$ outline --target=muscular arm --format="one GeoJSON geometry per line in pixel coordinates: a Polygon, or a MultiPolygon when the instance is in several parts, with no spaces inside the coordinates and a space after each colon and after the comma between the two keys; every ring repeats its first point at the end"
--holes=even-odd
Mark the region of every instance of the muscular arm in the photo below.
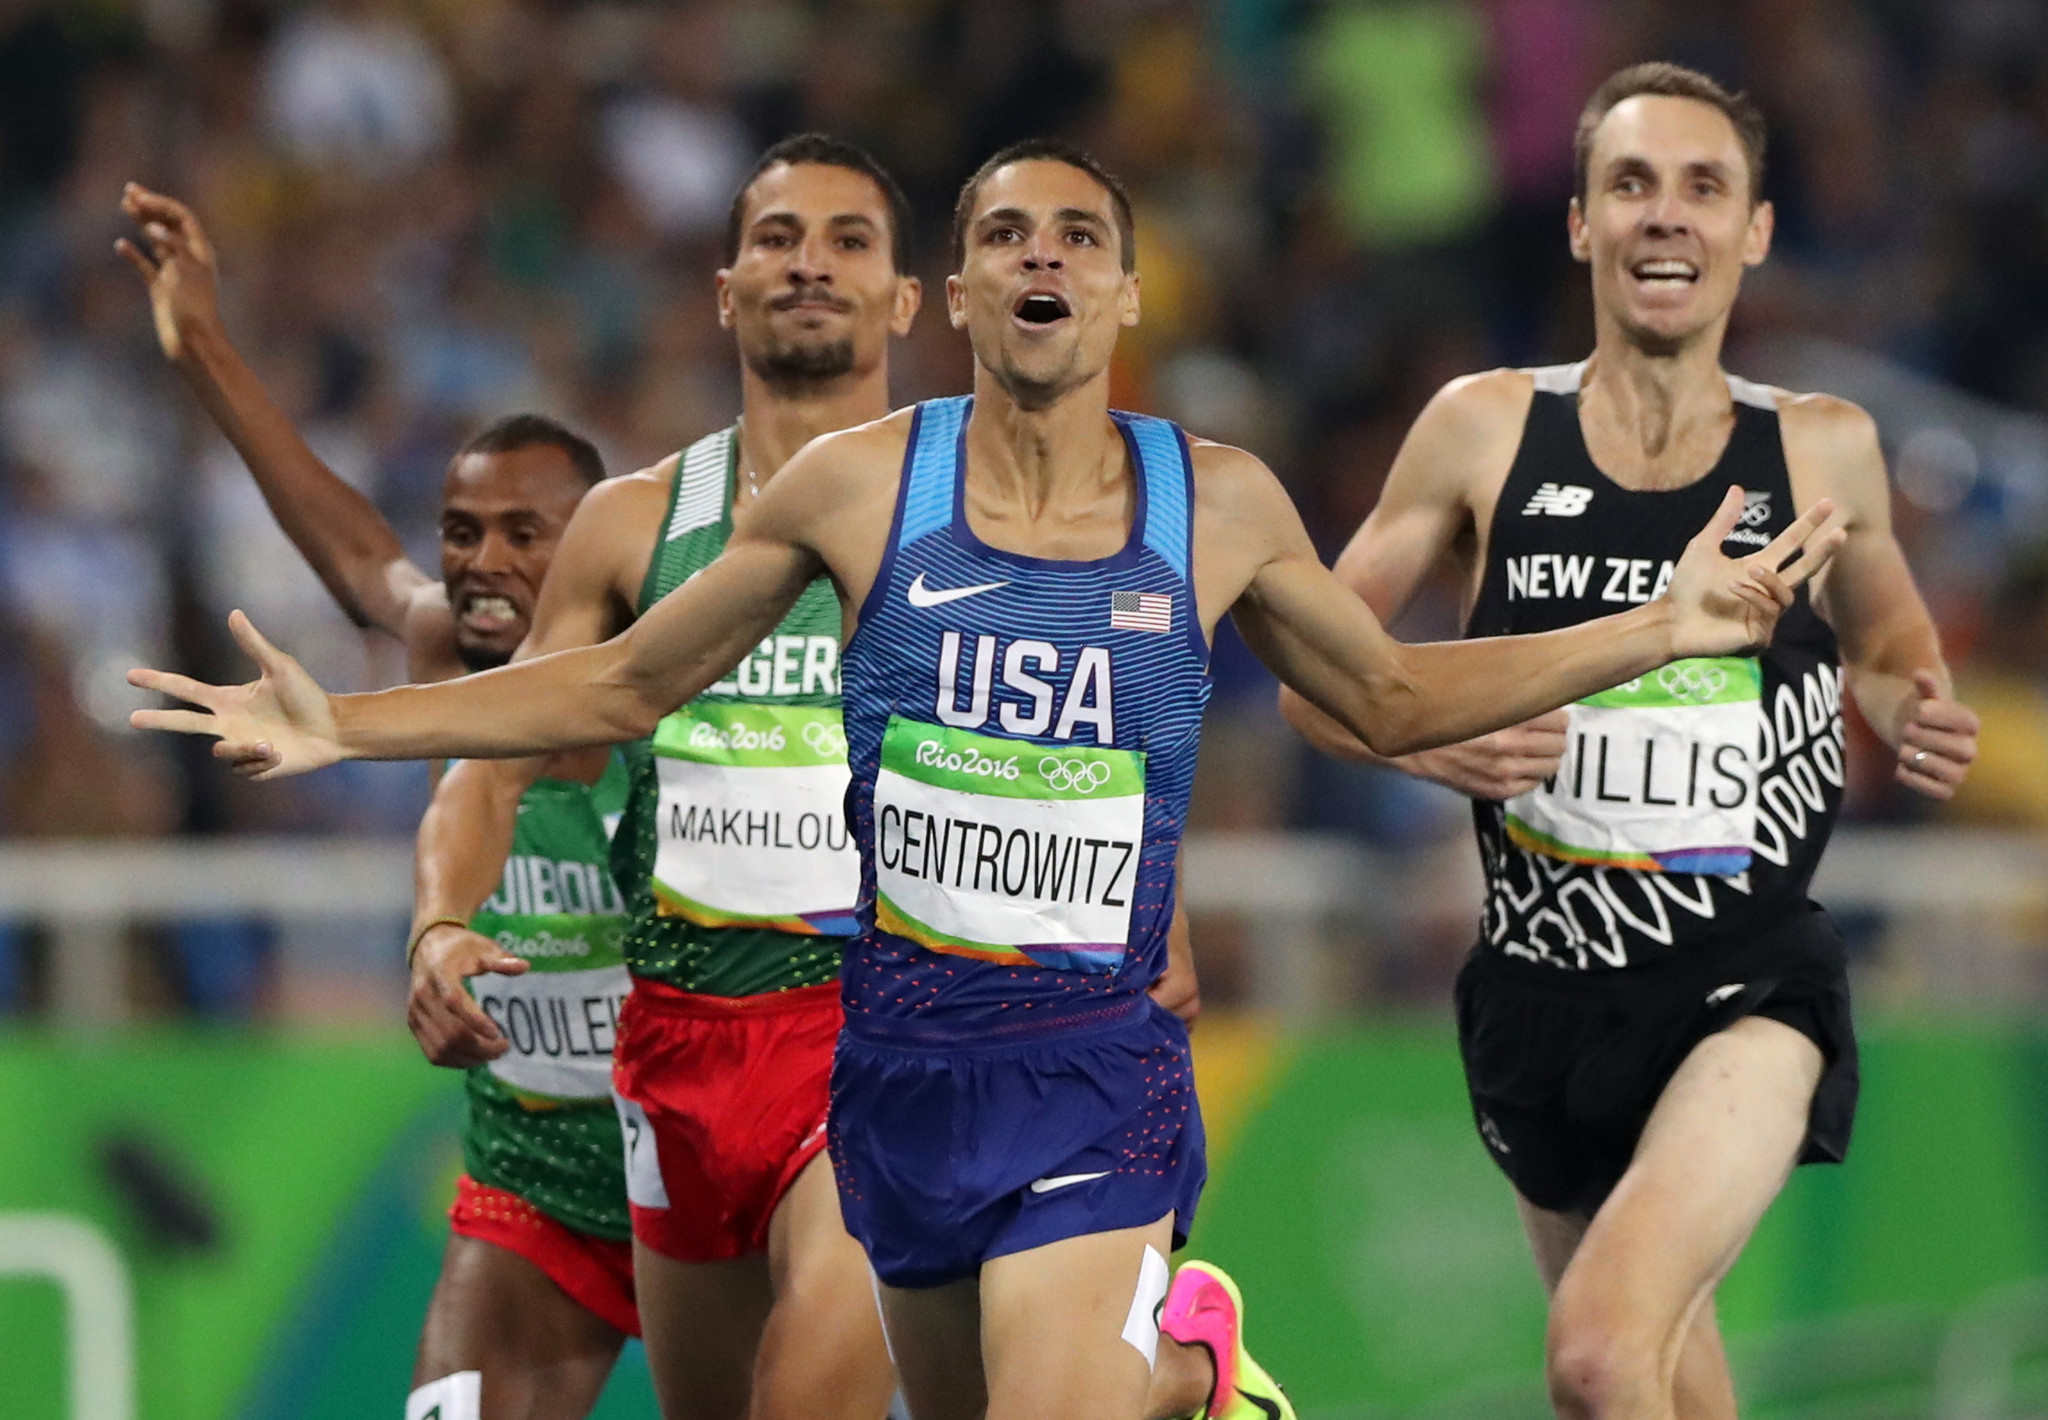
{"type": "Polygon", "coordinates": [[[160,345],[214,422],[246,464],[275,518],[345,613],[358,625],[376,627],[403,639],[411,600],[433,581],[408,559],[397,535],[369,500],[339,478],[311,449],[232,344],[218,313],[214,252],[195,216],[181,203],[131,184],[124,194],[123,210],[140,225],[147,252],[124,240],[119,247],[147,283],[160,345]]]}
{"type": "Polygon", "coordinates": [[[1220,563],[1209,586],[1225,591],[1241,575],[1231,609],[1248,643],[1282,679],[1380,755],[1401,755],[1513,725],[1682,656],[1722,654],[1766,639],[1795,587],[1822,564],[1842,534],[1834,525],[1818,531],[1832,508],[1820,504],[1764,551],[1736,562],[1717,550],[1742,509],[1734,493],[1688,547],[1664,599],[1619,614],[1545,634],[1409,646],[1392,641],[1363,602],[1321,565],[1287,496],[1263,465],[1239,451],[1206,446],[1198,454],[1198,522],[1197,568],[1220,563]],[[1796,552],[1801,556],[1781,573],[1772,571],[1796,552]]]}
{"type": "Polygon", "coordinates": [[[1869,724],[1899,755],[1899,779],[1934,798],[1948,798],[1975,756],[1976,716],[1952,699],[1952,682],[1935,629],[1891,526],[1889,488],[1875,424],[1862,409],[1830,396],[1806,395],[1785,403],[1780,415],[1788,467],[1800,493],[1825,492],[1847,513],[1847,539],[1814,588],[1815,607],[1837,633],[1848,687],[1869,724]]]}
{"type": "MultiPolygon", "coordinates": [[[[1334,571],[1386,625],[1400,616],[1431,572],[1460,541],[1475,552],[1483,534],[1478,522],[1512,461],[1532,391],[1530,379],[1518,371],[1498,370],[1453,380],[1433,397],[1403,441],[1376,506],[1339,557],[1334,571]]],[[[1393,759],[1378,755],[1294,690],[1282,686],[1279,703],[1284,718],[1318,748],[1334,756],[1384,764],[1464,789],[1506,787],[1474,781],[1469,766],[1442,764],[1439,752],[1429,751],[1393,759]]]]}

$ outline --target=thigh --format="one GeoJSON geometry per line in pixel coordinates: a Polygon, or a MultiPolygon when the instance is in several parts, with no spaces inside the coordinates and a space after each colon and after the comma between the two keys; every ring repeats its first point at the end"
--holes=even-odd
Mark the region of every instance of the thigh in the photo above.
{"type": "Polygon", "coordinates": [[[1623,1178],[1594,1216],[1559,1280],[1553,1302],[1552,1327],[1577,1326],[1656,1347],[1667,1376],[1674,1369],[1687,1327],[1733,1262],[1790,1172],[1806,1132],[1808,1110],[1823,1067],[1820,1052],[1807,1037],[1776,1021],[1752,1017],[1704,1039],[1692,1050],[1660,1096],[1623,1178]]]}
{"type": "Polygon", "coordinates": [[[482,1420],[582,1420],[596,1403],[624,1341],[624,1335],[571,1299],[536,1263],[507,1248],[460,1234],[451,1236],[423,1329],[414,1371],[415,1386],[463,1371],[482,1372],[482,1420]]]}
{"type": "Polygon", "coordinates": [[[971,1277],[931,1288],[907,1288],[878,1284],[876,1289],[891,1355],[911,1420],[981,1420],[988,1408],[988,1391],[982,1351],[982,1315],[979,1278],[971,1277]]]}
{"type": "Polygon", "coordinates": [[[883,1338],[874,1285],[865,1254],[845,1229],[830,1160],[819,1153],[806,1165],[775,1210],[769,1233],[768,1261],[774,1299],[760,1347],[754,1382],[753,1420],[882,1420],[896,1383],[883,1338]]]}
{"type": "Polygon", "coordinates": [[[1140,1297],[1149,1249],[1163,1262],[1172,1245],[1172,1214],[1144,1226],[1072,1237],[987,1261],[981,1273],[982,1347],[992,1420],[1032,1420],[1049,1414],[1089,1420],[1141,1420],[1153,1371],[1151,1354],[1138,1349],[1155,1317],[1140,1297]]]}
{"type": "Polygon", "coordinates": [[[1516,1200],[1520,1220],[1547,1295],[1552,1295],[1590,1225],[1590,1216],[1576,1212],[1558,1211],[1539,1207],[1517,1191],[1516,1200]]]}
{"type": "Polygon", "coordinates": [[[670,1420],[740,1420],[750,1403],[752,1371],[771,1303],[771,1289],[765,1258],[759,1254],[725,1261],[684,1263],[669,1258],[636,1239],[634,1246],[635,1281],[648,1360],[662,1414],[670,1420]]]}

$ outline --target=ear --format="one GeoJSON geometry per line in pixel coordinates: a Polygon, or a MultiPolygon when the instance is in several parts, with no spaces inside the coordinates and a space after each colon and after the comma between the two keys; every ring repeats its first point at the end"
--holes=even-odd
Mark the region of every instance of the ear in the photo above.
{"type": "Polygon", "coordinates": [[[733,329],[735,321],[730,268],[721,268],[715,272],[715,295],[719,326],[724,329],[733,329]]]}
{"type": "Polygon", "coordinates": [[[961,278],[958,274],[952,274],[946,278],[946,292],[949,324],[955,329],[965,329],[967,325],[967,300],[965,288],[961,278]]]}
{"type": "Polygon", "coordinates": [[[1742,260],[1745,266],[1759,266],[1768,256],[1773,238],[1775,225],[1775,212],[1773,204],[1767,200],[1758,202],[1752,211],[1743,238],[1742,260]]]}
{"type": "Polygon", "coordinates": [[[1567,214],[1568,243],[1571,254],[1576,261],[1582,264],[1590,263],[1590,239],[1588,226],[1581,200],[1575,196],[1569,202],[1567,214]]]}
{"type": "Polygon", "coordinates": [[[907,335],[921,306],[922,284],[917,277],[904,277],[898,279],[893,311],[890,324],[891,333],[899,337],[907,335]]]}
{"type": "Polygon", "coordinates": [[[1139,275],[1134,271],[1125,277],[1119,300],[1119,324],[1124,327],[1135,327],[1140,323],[1141,309],[1139,275]]]}

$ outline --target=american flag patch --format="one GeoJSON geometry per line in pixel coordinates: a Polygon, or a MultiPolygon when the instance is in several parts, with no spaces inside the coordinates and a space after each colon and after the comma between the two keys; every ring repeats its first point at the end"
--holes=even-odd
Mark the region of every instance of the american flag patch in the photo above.
{"type": "Polygon", "coordinates": [[[1121,591],[1113,591],[1110,595],[1110,627],[1116,629],[1164,633],[1171,631],[1172,611],[1171,595],[1121,591]]]}

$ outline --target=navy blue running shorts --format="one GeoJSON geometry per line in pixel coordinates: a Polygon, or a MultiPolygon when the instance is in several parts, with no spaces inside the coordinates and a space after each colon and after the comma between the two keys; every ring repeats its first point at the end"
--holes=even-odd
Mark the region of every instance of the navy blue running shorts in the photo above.
{"type": "Polygon", "coordinates": [[[925,1035],[916,1023],[849,1018],[832,1069],[829,1139],[846,1224],[885,1285],[928,1288],[975,1275],[984,1261],[1076,1236],[1142,1226],[1173,1213],[1176,1247],[1185,1239],[1206,1175],[1205,1145],[1185,1026],[1142,994],[1057,1026],[990,1026],[971,1040],[925,1035]]]}

